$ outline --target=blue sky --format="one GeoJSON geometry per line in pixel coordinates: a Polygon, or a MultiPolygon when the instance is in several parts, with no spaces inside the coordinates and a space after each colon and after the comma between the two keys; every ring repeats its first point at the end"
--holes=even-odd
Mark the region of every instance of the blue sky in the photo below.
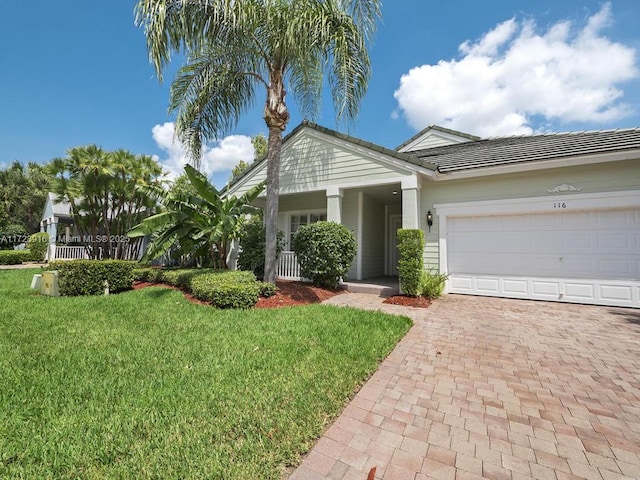
{"type": "MultiPolygon", "coordinates": [[[[358,120],[351,127],[336,125],[331,102],[325,101],[317,123],[393,148],[427,125],[436,124],[485,137],[538,132],[633,127],[640,126],[640,80],[638,63],[640,4],[637,0],[587,1],[511,0],[507,2],[387,0],[383,8],[383,18],[371,50],[373,74],[358,120]]],[[[143,31],[134,25],[134,1],[126,0],[32,0],[28,2],[0,2],[0,106],[0,168],[15,160],[45,162],[64,154],[70,147],[95,143],[108,150],[123,148],[136,153],[155,154],[168,170],[179,171],[184,159],[180,146],[172,143],[172,118],[167,111],[169,83],[177,65],[170,66],[164,85],[160,85],[148,60],[143,31]]],[[[220,187],[228,179],[230,165],[251,154],[247,136],[266,131],[261,115],[262,106],[260,101],[228,136],[209,145],[202,165],[220,187]]],[[[288,131],[302,121],[291,98],[292,116],[288,131]]]]}

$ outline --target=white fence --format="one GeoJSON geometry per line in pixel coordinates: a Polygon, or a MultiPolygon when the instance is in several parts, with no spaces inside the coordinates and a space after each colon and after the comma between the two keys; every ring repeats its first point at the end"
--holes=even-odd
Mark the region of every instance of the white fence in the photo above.
{"type": "Polygon", "coordinates": [[[51,245],[49,253],[49,260],[66,260],[87,259],[89,258],[86,251],[85,247],[81,246],[63,246],[51,245]]]}
{"type": "Polygon", "coordinates": [[[288,280],[294,280],[298,281],[305,280],[300,275],[300,268],[295,253],[291,251],[283,251],[279,254],[276,275],[279,279],[288,280]]]}

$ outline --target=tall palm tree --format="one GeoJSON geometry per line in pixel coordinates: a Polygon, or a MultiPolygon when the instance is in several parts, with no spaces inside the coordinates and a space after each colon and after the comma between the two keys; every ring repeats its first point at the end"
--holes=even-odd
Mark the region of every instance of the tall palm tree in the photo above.
{"type": "Polygon", "coordinates": [[[330,86],[337,119],[354,120],[366,90],[371,70],[367,47],[380,13],[380,0],[139,0],[136,9],[136,23],[144,26],[150,58],[160,79],[174,52],[186,52],[187,60],[171,87],[170,110],[177,113],[176,136],[190,151],[194,164],[198,166],[203,140],[219,138],[237,124],[240,115],[252,106],[260,88],[266,89],[264,118],[268,129],[265,281],[275,281],[276,245],[280,158],[282,143],[282,132],[286,129],[290,116],[285,100],[287,87],[291,90],[303,114],[311,119],[318,113],[323,83],[326,76],[330,86]]]}

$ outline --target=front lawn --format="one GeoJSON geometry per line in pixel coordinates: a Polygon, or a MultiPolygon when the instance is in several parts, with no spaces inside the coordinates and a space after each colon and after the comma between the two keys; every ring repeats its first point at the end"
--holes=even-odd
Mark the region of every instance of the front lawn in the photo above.
{"type": "Polygon", "coordinates": [[[224,311],[189,303],[179,291],[154,287],[106,297],[49,298],[36,295],[28,288],[34,270],[0,271],[0,478],[70,479],[139,478],[276,479],[304,453],[411,325],[408,319],[388,315],[319,305],[266,310],[224,311]]]}

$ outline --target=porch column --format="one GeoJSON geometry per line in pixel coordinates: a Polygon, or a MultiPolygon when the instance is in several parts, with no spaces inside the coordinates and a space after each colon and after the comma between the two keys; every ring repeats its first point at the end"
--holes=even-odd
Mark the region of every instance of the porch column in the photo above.
{"type": "Polygon", "coordinates": [[[46,257],[47,261],[55,260],[56,256],[56,251],[57,229],[57,220],[54,215],[47,220],[47,232],[49,235],[49,246],[48,251],[46,257]]]}
{"type": "Polygon", "coordinates": [[[401,184],[402,192],[402,229],[421,229],[419,216],[420,208],[420,180],[416,175],[403,179],[401,184]]]}
{"type": "Polygon", "coordinates": [[[330,187],[326,189],[327,203],[327,221],[332,221],[341,224],[342,222],[342,209],[343,189],[338,188],[334,187],[330,187]]]}

